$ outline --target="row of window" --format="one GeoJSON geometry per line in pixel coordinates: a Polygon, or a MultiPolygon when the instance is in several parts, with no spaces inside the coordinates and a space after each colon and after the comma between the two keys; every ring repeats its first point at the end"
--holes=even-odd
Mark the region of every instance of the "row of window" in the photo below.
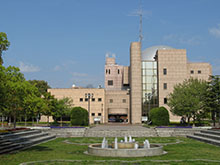
{"type": "MultiPolygon", "coordinates": [[[[82,99],[84,98],[80,98],[80,102],[83,102],[84,99],[87,103],[88,99],[89,98],[82,99]]],[[[91,101],[94,102],[95,102],[96,99],[95,98],[91,98],[91,101]]],[[[102,98],[98,98],[98,102],[101,102],[102,100],[102,98]]]]}
{"type": "MultiPolygon", "coordinates": [[[[110,69],[106,69],[106,74],[110,74],[111,73],[110,69]]],[[[120,74],[120,69],[118,69],[118,74],[120,74]]]]}
{"type": "MultiPolygon", "coordinates": [[[[109,99],[109,103],[113,103],[113,99],[109,99]]],[[[122,99],[122,103],[126,103],[126,99],[122,99]]]]}
{"type": "MultiPolygon", "coordinates": [[[[95,113],[91,113],[91,116],[95,116],[95,113]]],[[[98,116],[101,116],[103,114],[99,113],[98,112],[98,116]]]]}
{"type": "MultiPolygon", "coordinates": [[[[191,70],[190,73],[193,74],[194,74],[194,70],[191,70]]],[[[201,74],[201,70],[198,70],[197,73],[200,74],[201,74]]]]}

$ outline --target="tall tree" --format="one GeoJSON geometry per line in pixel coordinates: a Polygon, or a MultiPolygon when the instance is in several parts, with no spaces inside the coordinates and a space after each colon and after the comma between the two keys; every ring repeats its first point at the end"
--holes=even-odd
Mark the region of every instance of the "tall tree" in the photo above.
{"type": "Polygon", "coordinates": [[[46,81],[42,80],[29,80],[29,82],[33,85],[37,87],[41,95],[45,94],[49,88],[51,88],[46,81]]]}
{"type": "Polygon", "coordinates": [[[204,96],[204,105],[205,109],[211,113],[211,117],[213,121],[214,127],[216,122],[216,119],[217,115],[219,119],[219,126],[220,124],[220,76],[216,76],[218,75],[214,76],[210,76],[210,80],[206,87],[207,91],[204,96]]]}
{"type": "Polygon", "coordinates": [[[10,43],[7,38],[7,34],[3,32],[0,32],[0,65],[4,64],[3,63],[3,60],[2,55],[3,51],[6,51],[10,45],[10,43]]]}
{"type": "Polygon", "coordinates": [[[193,119],[193,123],[195,124],[195,120],[201,118],[201,116],[205,115],[206,111],[204,111],[202,99],[204,94],[206,91],[206,82],[201,80],[191,78],[191,79],[186,80],[182,83],[175,86],[173,92],[169,95],[168,102],[168,106],[169,106],[172,113],[179,116],[183,116],[187,118],[188,120],[188,125],[190,122],[191,117],[193,119]]]}

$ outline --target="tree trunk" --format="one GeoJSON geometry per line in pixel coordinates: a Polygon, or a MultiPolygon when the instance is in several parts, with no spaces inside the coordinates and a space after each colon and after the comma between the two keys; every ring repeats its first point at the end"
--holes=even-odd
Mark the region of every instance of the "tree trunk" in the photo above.
{"type": "Polygon", "coordinates": [[[190,117],[187,117],[187,123],[189,127],[190,125],[190,117]]]}
{"type": "Polygon", "coordinates": [[[47,116],[47,122],[48,124],[47,125],[49,126],[49,116],[47,116]]]}
{"type": "Polygon", "coordinates": [[[11,126],[11,116],[9,116],[9,124],[8,124],[10,128],[11,126]]]}
{"type": "Polygon", "coordinates": [[[34,117],[32,117],[32,126],[34,126],[34,117]]]}
{"type": "Polygon", "coordinates": [[[2,128],[4,128],[4,124],[3,115],[2,116],[2,128]]]}
{"type": "Polygon", "coordinates": [[[215,112],[212,112],[212,118],[213,122],[213,126],[214,128],[216,124],[215,123],[215,112]]]}
{"type": "Polygon", "coordinates": [[[61,117],[61,128],[63,126],[62,115],[61,117]]]}
{"type": "Polygon", "coordinates": [[[16,127],[16,115],[15,113],[14,117],[13,126],[15,130],[16,127]]]}
{"type": "Polygon", "coordinates": [[[27,117],[25,113],[25,128],[27,125],[27,117]]]}

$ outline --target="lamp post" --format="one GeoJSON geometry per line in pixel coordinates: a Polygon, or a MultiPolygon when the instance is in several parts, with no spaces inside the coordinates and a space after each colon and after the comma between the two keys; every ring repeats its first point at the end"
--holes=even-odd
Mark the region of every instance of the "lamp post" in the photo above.
{"type": "Polygon", "coordinates": [[[145,98],[147,98],[149,102],[148,105],[148,109],[147,114],[149,117],[150,107],[150,102],[152,95],[152,93],[145,93],[145,98]]]}
{"type": "Polygon", "coordinates": [[[85,98],[89,99],[88,100],[88,124],[90,124],[90,98],[93,98],[93,93],[85,93],[85,98]]]}

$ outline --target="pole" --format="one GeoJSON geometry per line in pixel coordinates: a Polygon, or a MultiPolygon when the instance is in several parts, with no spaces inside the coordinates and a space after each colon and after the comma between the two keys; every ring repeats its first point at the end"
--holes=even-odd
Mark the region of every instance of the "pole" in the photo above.
{"type": "Polygon", "coordinates": [[[90,126],[90,94],[88,97],[88,123],[90,126]]]}

